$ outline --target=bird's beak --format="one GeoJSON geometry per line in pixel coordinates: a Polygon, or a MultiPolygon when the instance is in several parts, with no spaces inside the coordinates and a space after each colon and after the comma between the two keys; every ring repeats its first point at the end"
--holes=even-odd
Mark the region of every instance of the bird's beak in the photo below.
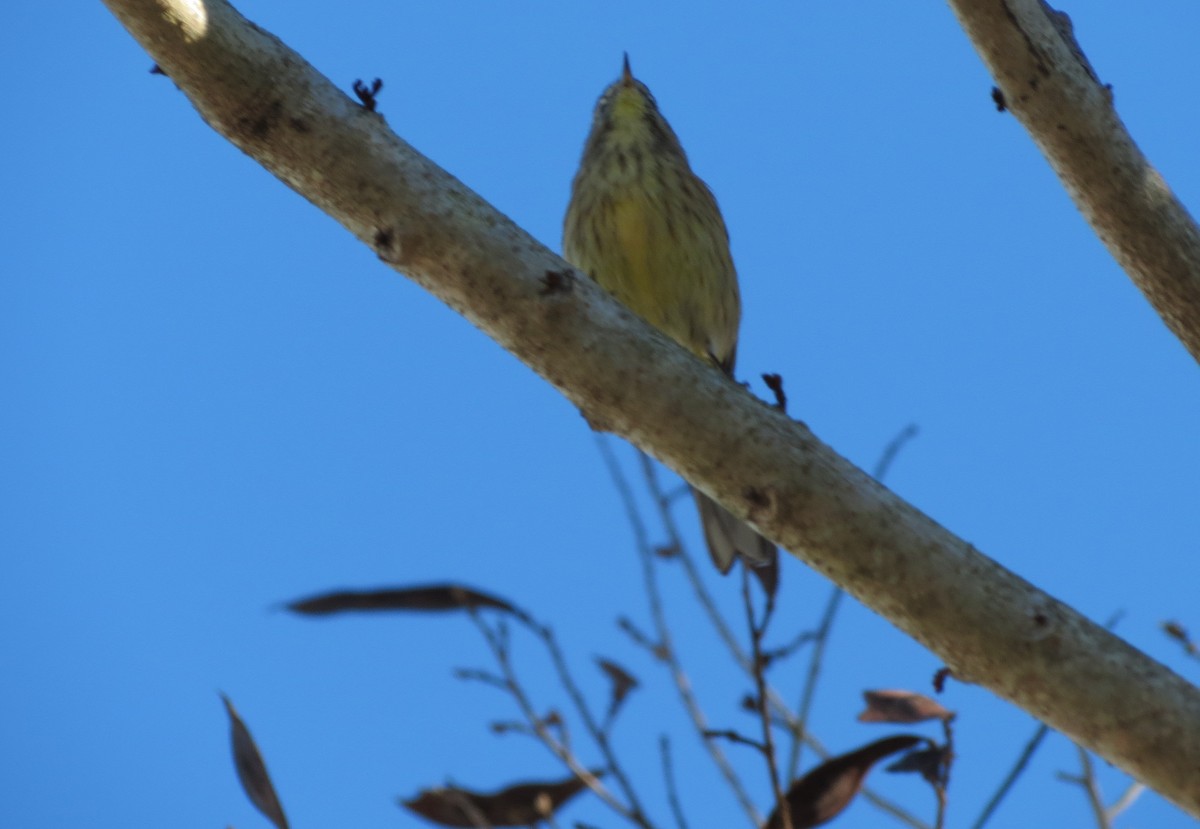
{"type": "Polygon", "coordinates": [[[634,80],[630,67],[628,53],[624,53],[622,80],[623,85],[630,86],[633,84],[634,80]]]}

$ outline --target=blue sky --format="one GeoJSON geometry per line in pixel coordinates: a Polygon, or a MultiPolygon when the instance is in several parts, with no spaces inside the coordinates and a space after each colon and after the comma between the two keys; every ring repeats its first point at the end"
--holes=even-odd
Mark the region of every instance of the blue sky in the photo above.
{"type": "MultiPolygon", "coordinates": [[[[674,705],[665,677],[613,627],[617,615],[648,619],[629,526],[586,423],[560,396],[469,324],[383,265],[345,232],[210,130],[99,2],[50,18],[25,2],[0,30],[0,84],[10,115],[0,136],[0,386],[0,702],[1,826],[265,826],[236,787],[218,690],[229,694],[257,736],[294,826],[417,826],[392,800],[449,779],[479,790],[562,773],[541,747],[485,729],[517,713],[497,691],[452,679],[452,667],[489,665],[476,631],[459,618],[294,619],[278,603],[332,587],[463,581],[512,598],[554,626],[588,692],[604,697],[593,654],[619,659],[648,686],[630,701],[616,737],[657,818],[667,825],[655,750],[659,732],[672,734],[692,826],[741,820],[674,705]]],[[[1200,385],[1195,364],[1100,245],[1014,118],[994,112],[984,69],[943,4],[846,4],[374,3],[244,3],[239,7],[341,85],[382,76],[381,110],[396,131],[554,249],[593,102],[628,53],[723,207],[743,285],[742,378],[783,373],[794,413],[845,456],[869,468],[890,438],[910,422],[920,427],[887,478],[895,491],[1014,571],[1099,621],[1123,610],[1118,633],[1193,680],[1200,674],[1156,629],[1168,617],[1200,630],[1196,612],[1200,385]]],[[[1073,13],[1077,35],[1135,137],[1185,203],[1200,203],[1195,90],[1200,6],[1179,0],[1155,4],[1091,3],[1073,13]]],[[[928,687],[939,660],[852,602],[837,622],[813,726],[832,749],[846,751],[887,733],[854,721],[863,688],[928,687]]],[[[971,822],[1036,724],[982,689],[951,684],[941,702],[959,712],[950,825],[971,822]]],[[[1089,825],[1083,794],[1054,777],[1078,767],[1069,742],[1052,737],[991,826],[1089,825]]],[[[667,592],[682,650],[715,725],[753,729],[734,704],[745,690],[671,570],[667,592]]],[[[789,559],[778,637],[814,626],[829,586],[789,559]]],[[[517,641],[518,664],[546,707],[564,703],[533,643],[517,641]]],[[[911,780],[876,774],[872,785],[932,821],[932,796],[911,780]]],[[[1193,821],[1155,795],[1143,796],[1124,823],[1183,828],[1193,821]]],[[[779,666],[773,678],[788,699],[798,695],[805,662],[779,666]]],[[[756,759],[730,748],[763,805],[768,791],[756,759]]],[[[870,805],[856,803],[837,826],[886,826],[870,805]]],[[[600,806],[580,801],[566,819],[617,825],[600,806]]],[[[736,616],[737,583],[712,576],[712,589],[736,616]]],[[[1110,798],[1125,786],[1122,774],[1098,764],[1110,798]]],[[[699,538],[692,511],[677,513],[693,545],[699,538]]],[[[636,482],[633,453],[616,447],[636,482]]]]}

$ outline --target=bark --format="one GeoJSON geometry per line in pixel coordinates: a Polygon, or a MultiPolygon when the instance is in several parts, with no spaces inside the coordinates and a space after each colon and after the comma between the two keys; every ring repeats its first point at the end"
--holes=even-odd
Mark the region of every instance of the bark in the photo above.
{"type": "Polygon", "coordinates": [[[1050,8],[1043,0],[949,0],[952,7],[995,80],[1005,105],[1029,132],[1089,224],[1194,359],[1200,361],[1200,232],[1189,213],[1136,145],[1115,110],[1113,89],[1103,83],[1080,49],[1067,16],[1050,8]]]}
{"type": "Polygon", "coordinates": [[[190,99],[206,122],[374,249],[380,257],[456,309],[559,389],[594,423],[645,449],[938,654],[961,681],[983,684],[1135,776],[1194,814],[1200,815],[1196,770],[1200,768],[1200,693],[1183,679],[990,560],[898,498],[819,441],[803,424],[768,406],[646,325],[475,195],[392,133],[381,117],[358,106],[277,39],[251,24],[221,0],[106,0],[106,4],[190,99]]]}

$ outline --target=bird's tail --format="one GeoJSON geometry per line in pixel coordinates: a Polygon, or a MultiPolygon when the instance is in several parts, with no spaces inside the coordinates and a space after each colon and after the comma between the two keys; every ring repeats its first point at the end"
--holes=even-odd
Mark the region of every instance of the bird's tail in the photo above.
{"type": "Polygon", "coordinates": [[[692,491],[696,501],[707,545],[714,564],[722,574],[727,573],[739,556],[748,565],[756,568],[777,567],[778,552],[776,546],[743,521],[737,518],[702,492],[693,487],[692,491]]]}

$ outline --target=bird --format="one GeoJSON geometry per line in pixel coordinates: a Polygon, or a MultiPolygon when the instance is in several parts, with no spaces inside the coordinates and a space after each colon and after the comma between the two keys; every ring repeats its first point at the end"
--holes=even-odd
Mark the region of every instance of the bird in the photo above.
{"type": "MultiPolygon", "coordinates": [[[[697,356],[733,377],[741,312],[740,295],[725,222],[710,188],[693,172],[684,149],[648,87],[634,76],[626,53],[620,77],[604,90],[597,102],[565,216],[562,245],[564,258],[638,315],[697,356]]],[[[777,566],[776,546],[696,488],[692,487],[709,553],[718,571],[727,574],[738,558],[755,567],[777,566]]]]}

